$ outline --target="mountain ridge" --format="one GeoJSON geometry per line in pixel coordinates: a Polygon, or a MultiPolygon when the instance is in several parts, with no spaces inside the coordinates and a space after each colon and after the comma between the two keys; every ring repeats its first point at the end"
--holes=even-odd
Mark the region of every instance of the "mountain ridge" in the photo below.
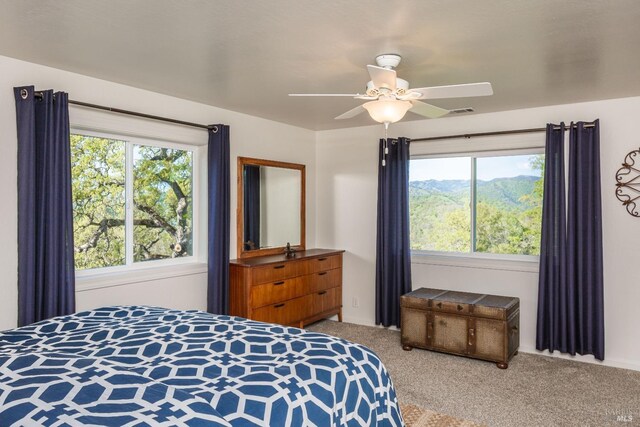
{"type": "MultiPolygon", "coordinates": [[[[523,196],[531,194],[537,181],[542,178],[531,175],[520,175],[515,177],[497,178],[490,180],[477,180],[477,198],[479,202],[485,202],[508,208],[522,208],[524,204],[523,196]]],[[[470,192],[470,180],[432,180],[409,181],[409,191],[411,199],[428,199],[434,197],[447,204],[462,205],[469,202],[470,192]]]]}

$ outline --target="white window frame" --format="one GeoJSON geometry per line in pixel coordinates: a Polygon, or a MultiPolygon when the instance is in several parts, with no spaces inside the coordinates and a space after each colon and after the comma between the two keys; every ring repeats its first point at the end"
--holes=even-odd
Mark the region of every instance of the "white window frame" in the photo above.
{"type": "Polygon", "coordinates": [[[77,279],[83,280],[106,278],[130,272],[142,272],[160,267],[180,267],[183,271],[186,266],[202,263],[203,254],[201,254],[199,237],[200,233],[200,186],[202,146],[179,142],[172,142],[159,139],[93,130],[82,127],[72,127],[70,133],[80,135],[125,141],[125,265],[79,270],[74,273],[77,279]],[[192,152],[192,189],[191,193],[192,211],[192,256],[185,257],[137,262],[133,262],[133,145],[138,145],[183,150],[192,152]]]}
{"type": "MultiPolygon", "coordinates": [[[[491,261],[506,261],[530,263],[536,263],[540,260],[538,255],[507,254],[499,254],[479,252],[475,252],[476,200],[476,158],[489,157],[544,154],[544,147],[528,147],[526,148],[503,148],[491,150],[471,151],[456,151],[448,153],[441,152],[436,154],[421,154],[411,155],[410,160],[446,158],[465,157],[470,157],[470,214],[470,223],[471,243],[469,252],[463,252],[423,250],[419,250],[411,249],[412,258],[420,259],[422,257],[440,258],[446,265],[447,260],[454,260],[452,264],[457,264],[464,263],[465,258],[478,261],[486,260],[491,261]]],[[[482,267],[481,262],[478,266],[482,267]]]]}

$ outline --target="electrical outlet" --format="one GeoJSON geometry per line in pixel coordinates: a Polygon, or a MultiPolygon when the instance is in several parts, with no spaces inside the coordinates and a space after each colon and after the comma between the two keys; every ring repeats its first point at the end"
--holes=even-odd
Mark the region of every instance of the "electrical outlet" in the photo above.
{"type": "Polygon", "coordinates": [[[359,301],[357,297],[353,297],[352,300],[352,307],[357,308],[359,307],[359,301]]]}

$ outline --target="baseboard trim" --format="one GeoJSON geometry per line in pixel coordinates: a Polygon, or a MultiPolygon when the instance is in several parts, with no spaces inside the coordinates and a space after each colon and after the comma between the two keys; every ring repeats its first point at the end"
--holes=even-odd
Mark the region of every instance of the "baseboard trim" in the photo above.
{"type": "MultiPolygon", "coordinates": [[[[592,356],[585,356],[579,355],[573,356],[557,352],[551,353],[548,351],[538,351],[533,347],[520,345],[519,351],[530,354],[552,357],[579,362],[584,363],[589,363],[603,366],[640,371],[640,362],[632,360],[619,359],[615,358],[607,358],[603,361],[599,361],[592,356]]],[[[382,325],[376,325],[368,319],[357,318],[357,317],[346,316],[342,319],[348,323],[352,323],[365,326],[379,327],[382,328],[382,325]]],[[[397,330],[401,330],[393,326],[387,329],[397,330]]]]}
{"type": "Polygon", "coordinates": [[[395,326],[385,327],[381,325],[377,325],[369,320],[370,319],[364,319],[355,317],[345,316],[343,314],[343,321],[347,323],[352,323],[365,326],[369,326],[373,327],[389,329],[399,331],[401,330],[395,326]]]}
{"type": "Polygon", "coordinates": [[[519,351],[526,353],[557,358],[579,362],[611,367],[640,371],[640,363],[636,361],[612,358],[607,358],[603,361],[600,361],[589,355],[578,355],[574,356],[567,354],[556,352],[552,353],[546,350],[544,351],[539,351],[533,347],[525,346],[520,346],[519,351]]]}

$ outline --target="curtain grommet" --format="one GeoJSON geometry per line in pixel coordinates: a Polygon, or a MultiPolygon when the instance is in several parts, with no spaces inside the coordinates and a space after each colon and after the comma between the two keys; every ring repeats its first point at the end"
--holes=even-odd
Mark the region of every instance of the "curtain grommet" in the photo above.
{"type": "Polygon", "coordinates": [[[211,129],[213,133],[217,133],[219,129],[218,130],[218,126],[212,126],[211,129]]]}
{"type": "Polygon", "coordinates": [[[22,99],[25,100],[28,98],[29,94],[28,90],[24,88],[22,88],[20,94],[22,99]]]}

